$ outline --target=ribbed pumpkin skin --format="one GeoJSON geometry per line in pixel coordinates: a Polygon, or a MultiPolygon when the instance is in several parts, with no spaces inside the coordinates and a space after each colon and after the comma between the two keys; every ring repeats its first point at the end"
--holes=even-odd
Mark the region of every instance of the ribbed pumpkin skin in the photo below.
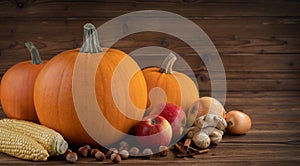
{"type": "MultiPolygon", "coordinates": [[[[148,92],[150,92],[152,88],[158,87],[163,89],[166,93],[165,93],[167,98],[167,102],[170,102],[174,104],[181,104],[181,96],[176,94],[181,94],[181,90],[177,87],[179,87],[179,85],[174,75],[173,74],[177,74],[176,72],[172,74],[163,73],[160,72],[160,68],[156,67],[149,67],[151,68],[147,68],[143,69],[143,73],[145,77],[145,79],[147,83],[147,88],[148,92]]],[[[147,106],[148,108],[151,104],[150,99],[148,99],[148,103],[147,106]]]]}
{"type": "MultiPolygon", "coordinates": [[[[147,89],[149,94],[151,90],[151,89],[157,87],[163,89],[165,93],[167,98],[167,102],[175,104],[182,107],[184,111],[187,111],[194,101],[199,98],[198,90],[193,81],[187,76],[183,73],[178,72],[174,71],[172,73],[168,73],[160,72],[160,68],[156,67],[151,67],[147,68],[144,68],[143,71],[147,85],[147,89]]],[[[152,105],[156,105],[161,103],[153,103],[148,99],[147,107],[150,107],[152,105]]]]}
{"type": "Polygon", "coordinates": [[[31,61],[25,61],[17,64],[12,67],[6,72],[1,81],[1,101],[2,107],[7,117],[10,118],[18,119],[36,122],[39,122],[35,110],[33,97],[34,85],[36,78],[41,70],[45,66],[46,62],[39,64],[32,64],[31,61]]]}
{"type": "MultiPolygon", "coordinates": [[[[55,130],[62,134],[66,140],[72,144],[79,145],[89,144],[94,145],[98,145],[87,133],[81,124],[75,110],[72,92],[72,78],[74,65],[80,49],[75,49],[73,50],[65,51],[52,58],[42,71],[37,79],[34,91],[34,98],[38,116],[41,123],[42,124],[55,130]]],[[[95,78],[95,92],[98,103],[105,117],[115,128],[124,133],[128,133],[137,122],[124,116],[121,112],[125,112],[117,109],[112,98],[111,89],[111,82],[113,73],[117,65],[120,65],[125,68],[128,67],[139,67],[137,66],[128,66],[120,61],[128,55],[118,50],[112,49],[108,49],[98,66],[95,78]]],[[[130,83],[130,96],[134,105],[144,110],[146,108],[147,98],[147,93],[145,80],[141,71],[137,72],[130,83]]],[[[110,145],[120,139],[119,135],[114,136],[112,132],[104,142],[100,142],[102,146],[110,145]]],[[[105,134],[110,133],[109,128],[103,126],[99,126],[99,133],[105,134]]],[[[134,118],[141,119],[145,111],[137,111],[134,118]]],[[[94,53],[93,56],[100,56],[104,53],[94,53]]],[[[122,73],[127,71],[118,71],[122,73]]]]}

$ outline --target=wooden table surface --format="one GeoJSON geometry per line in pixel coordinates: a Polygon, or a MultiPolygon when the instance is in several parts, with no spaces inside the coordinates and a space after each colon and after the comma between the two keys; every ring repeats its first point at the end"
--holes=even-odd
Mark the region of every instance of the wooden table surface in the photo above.
{"type": "MultiPolygon", "coordinates": [[[[223,140],[219,145],[212,147],[208,153],[192,157],[178,158],[174,155],[173,150],[170,151],[167,157],[161,157],[157,156],[149,160],[139,158],[137,159],[133,159],[123,160],[121,164],[124,165],[188,165],[186,166],[203,164],[208,165],[222,165],[226,164],[235,165],[296,165],[300,165],[300,147],[299,114],[300,116],[299,106],[297,106],[286,108],[278,106],[274,106],[273,108],[263,107],[243,107],[250,114],[253,121],[253,127],[246,135],[236,136],[225,134],[223,140]],[[255,113],[258,111],[264,113],[255,113]]],[[[67,163],[63,160],[52,159],[46,162],[34,162],[26,161],[10,157],[4,154],[0,154],[0,165],[5,165],[9,164],[16,165],[66,165],[67,163]]],[[[79,158],[79,161],[72,165],[82,165],[86,164],[90,165],[111,164],[113,163],[108,159],[103,162],[98,162],[91,158],[79,158]]],[[[1,112],[1,118],[6,116],[1,112]]]]}
{"type": "MultiPolygon", "coordinates": [[[[222,60],[225,70],[227,85],[227,92],[225,106],[226,110],[239,109],[251,116],[253,124],[252,128],[247,135],[239,136],[225,135],[220,145],[213,147],[209,153],[192,158],[177,158],[171,153],[165,158],[155,158],[150,160],[136,159],[126,160],[120,164],[127,165],[230,165],[300,165],[300,54],[300,1],[274,0],[270,1],[252,0],[220,0],[216,1],[202,0],[154,0],[150,1],[140,0],[80,1],[59,1],[43,0],[39,1],[27,0],[5,0],[0,2],[0,78],[14,64],[29,59],[29,54],[23,43],[27,41],[32,41],[40,51],[43,59],[49,59],[65,50],[81,47],[82,41],[82,26],[87,22],[91,22],[97,27],[113,18],[129,12],[140,10],[162,10],[176,13],[191,20],[205,31],[216,47],[222,60]]],[[[205,59],[199,59],[195,52],[183,42],[175,37],[166,34],[151,32],[146,32],[130,35],[117,42],[114,47],[129,53],[139,48],[150,46],[162,47],[176,52],[189,64],[196,76],[201,96],[211,96],[211,80],[207,69],[203,63],[210,63],[205,59]]],[[[65,161],[27,162],[0,154],[0,165],[65,165],[65,161]]],[[[75,165],[94,165],[103,164],[88,159],[81,159],[75,165]]],[[[111,163],[107,160],[104,164],[111,163]]],[[[1,111],[1,117],[5,116],[1,111]]]]}

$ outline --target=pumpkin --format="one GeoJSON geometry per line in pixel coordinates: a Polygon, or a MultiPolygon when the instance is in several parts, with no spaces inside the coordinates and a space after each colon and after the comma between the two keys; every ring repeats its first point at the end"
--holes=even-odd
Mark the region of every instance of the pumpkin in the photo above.
{"type": "Polygon", "coordinates": [[[8,118],[11,118],[35,122],[39,122],[35,111],[33,93],[34,95],[34,86],[36,78],[41,70],[45,65],[46,61],[43,62],[37,49],[32,42],[26,42],[25,44],[30,52],[31,56],[31,60],[27,61],[20,62],[11,67],[4,75],[1,81],[1,102],[4,112],[8,118]]]}
{"type": "Polygon", "coordinates": [[[38,117],[41,123],[57,131],[63,135],[69,143],[79,146],[84,144],[108,146],[123,138],[142,118],[144,114],[147,102],[147,91],[145,79],[139,66],[132,58],[125,53],[119,50],[110,48],[101,48],[99,44],[97,31],[93,24],[88,23],[84,25],[84,42],[81,48],[64,51],[52,58],[43,69],[37,79],[34,91],[34,99],[38,117]],[[95,138],[94,134],[100,136],[95,138]],[[131,103],[128,103],[129,98],[131,103]]]}
{"type": "Polygon", "coordinates": [[[192,79],[183,73],[175,71],[173,71],[173,66],[177,58],[173,53],[170,53],[165,59],[160,67],[148,67],[143,69],[143,73],[145,77],[147,85],[147,89],[149,94],[149,98],[147,103],[147,107],[151,112],[151,109],[163,102],[172,103],[182,107],[185,112],[189,109],[190,106],[199,96],[198,90],[192,79]]]}

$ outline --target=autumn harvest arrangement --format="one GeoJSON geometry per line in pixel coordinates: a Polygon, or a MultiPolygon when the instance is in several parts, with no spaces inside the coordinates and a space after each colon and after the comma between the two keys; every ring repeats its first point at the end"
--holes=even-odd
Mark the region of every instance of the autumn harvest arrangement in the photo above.
{"type": "MultiPolygon", "coordinates": [[[[110,159],[114,164],[131,157],[151,158],[153,156],[167,156],[169,150],[173,150],[177,157],[187,157],[208,152],[210,147],[220,143],[225,132],[232,134],[245,134],[251,129],[251,120],[248,115],[238,110],[226,111],[221,103],[215,98],[199,95],[196,85],[186,74],[172,70],[177,57],[171,53],[167,56],[160,67],[148,67],[141,69],[133,59],[123,51],[117,49],[100,47],[96,28],[90,22],[84,26],[84,41],[81,48],[63,51],[49,60],[42,60],[37,48],[30,42],[25,43],[31,55],[31,61],[26,61],[16,64],[5,73],[0,84],[0,99],[3,110],[7,117],[0,120],[0,152],[25,160],[38,161],[46,161],[50,157],[57,157],[72,163],[77,161],[81,157],[93,157],[97,161],[102,161],[110,159]],[[86,107],[101,111],[101,117],[105,120],[94,122],[99,138],[95,140],[86,129],[77,113],[78,105],[81,100],[88,102],[86,107]],[[93,95],[96,105],[93,105],[92,100],[88,95],[83,95],[73,89],[78,85],[86,87],[83,91],[93,95]],[[91,81],[85,83],[90,78],[82,77],[74,77],[74,73],[78,73],[88,77],[93,74],[91,81]],[[119,132],[114,132],[106,125],[109,124],[119,132]],[[77,94],[82,98],[74,98],[77,94]],[[100,135],[109,136],[109,140],[105,137],[100,135]],[[100,63],[93,63],[98,59],[100,63]],[[134,137],[125,137],[129,135],[134,137]]],[[[85,113],[89,115],[88,108],[85,113]]]]}

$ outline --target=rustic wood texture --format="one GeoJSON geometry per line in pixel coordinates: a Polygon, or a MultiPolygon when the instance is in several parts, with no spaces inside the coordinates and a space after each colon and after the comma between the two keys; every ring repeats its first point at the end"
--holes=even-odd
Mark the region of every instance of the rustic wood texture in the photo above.
{"type": "MultiPolygon", "coordinates": [[[[5,0],[0,2],[0,79],[8,68],[17,63],[31,58],[23,43],[30,40],[34,42],[44,59],[49,59],[64,50],[76,48],[82,44],[82,26],[89,21],[98,26],[115,17],[130,12],[140,10],[163,10],[173,12],[188,18],[201,27],[213,41],[219,53],[224,65],[227,82],[227,93],[225,105],[226,110],[239,109],[250,115],[253,123],[251,131],[247,134],[242,136],[225,135],[221,144],[212,148],[210,152],[193,158],[177,158],[171,153],[165,158],[155,158],[150,160],[132,159],[124,161],[123,165],[196,165],[203,164],[224,165],[224,163],[232,165],[300,165],[300,65],[299,61],[300,55],[300,1],[294,0],[277,0],[269,1],[251,0],[220,0],[216,1],[202,0],[167,0],[159,1],[133,0],[77,1],[71,0],[57,1],[43,0],[39,1],[29,0],[5,0]]],[[[207,68],[203,65],[211,62],[198,58],[196,54],[188,45],[174,37],[166,34],[151,32],[144,32],[127,36],[112,46],[128,53],[145,46],[160,46],[174,51],[182,56],[192,69],[198,82],[201,96],[211,95],[211,83],[207,68]]],[[[0,154],[0,164],[13,164],[23,165],[40,164],[20,160],[0,154]]],[[[91,159],[81,159],[77,164],[99,165],[91,159]]],[[[64,161],[53,160],[41,164],[58,165],[65,165],[64,161]]],[[[213,70],[213,75],[218,75],[219,71],[213,70]]],[[[177,66],[180,70],[185,71],[185,67],[177,66]]],[[[6,117],[2,111],[0,117],[6,117]]],[[[104,163],[112,163],[108,161],[104,163]]]]}

